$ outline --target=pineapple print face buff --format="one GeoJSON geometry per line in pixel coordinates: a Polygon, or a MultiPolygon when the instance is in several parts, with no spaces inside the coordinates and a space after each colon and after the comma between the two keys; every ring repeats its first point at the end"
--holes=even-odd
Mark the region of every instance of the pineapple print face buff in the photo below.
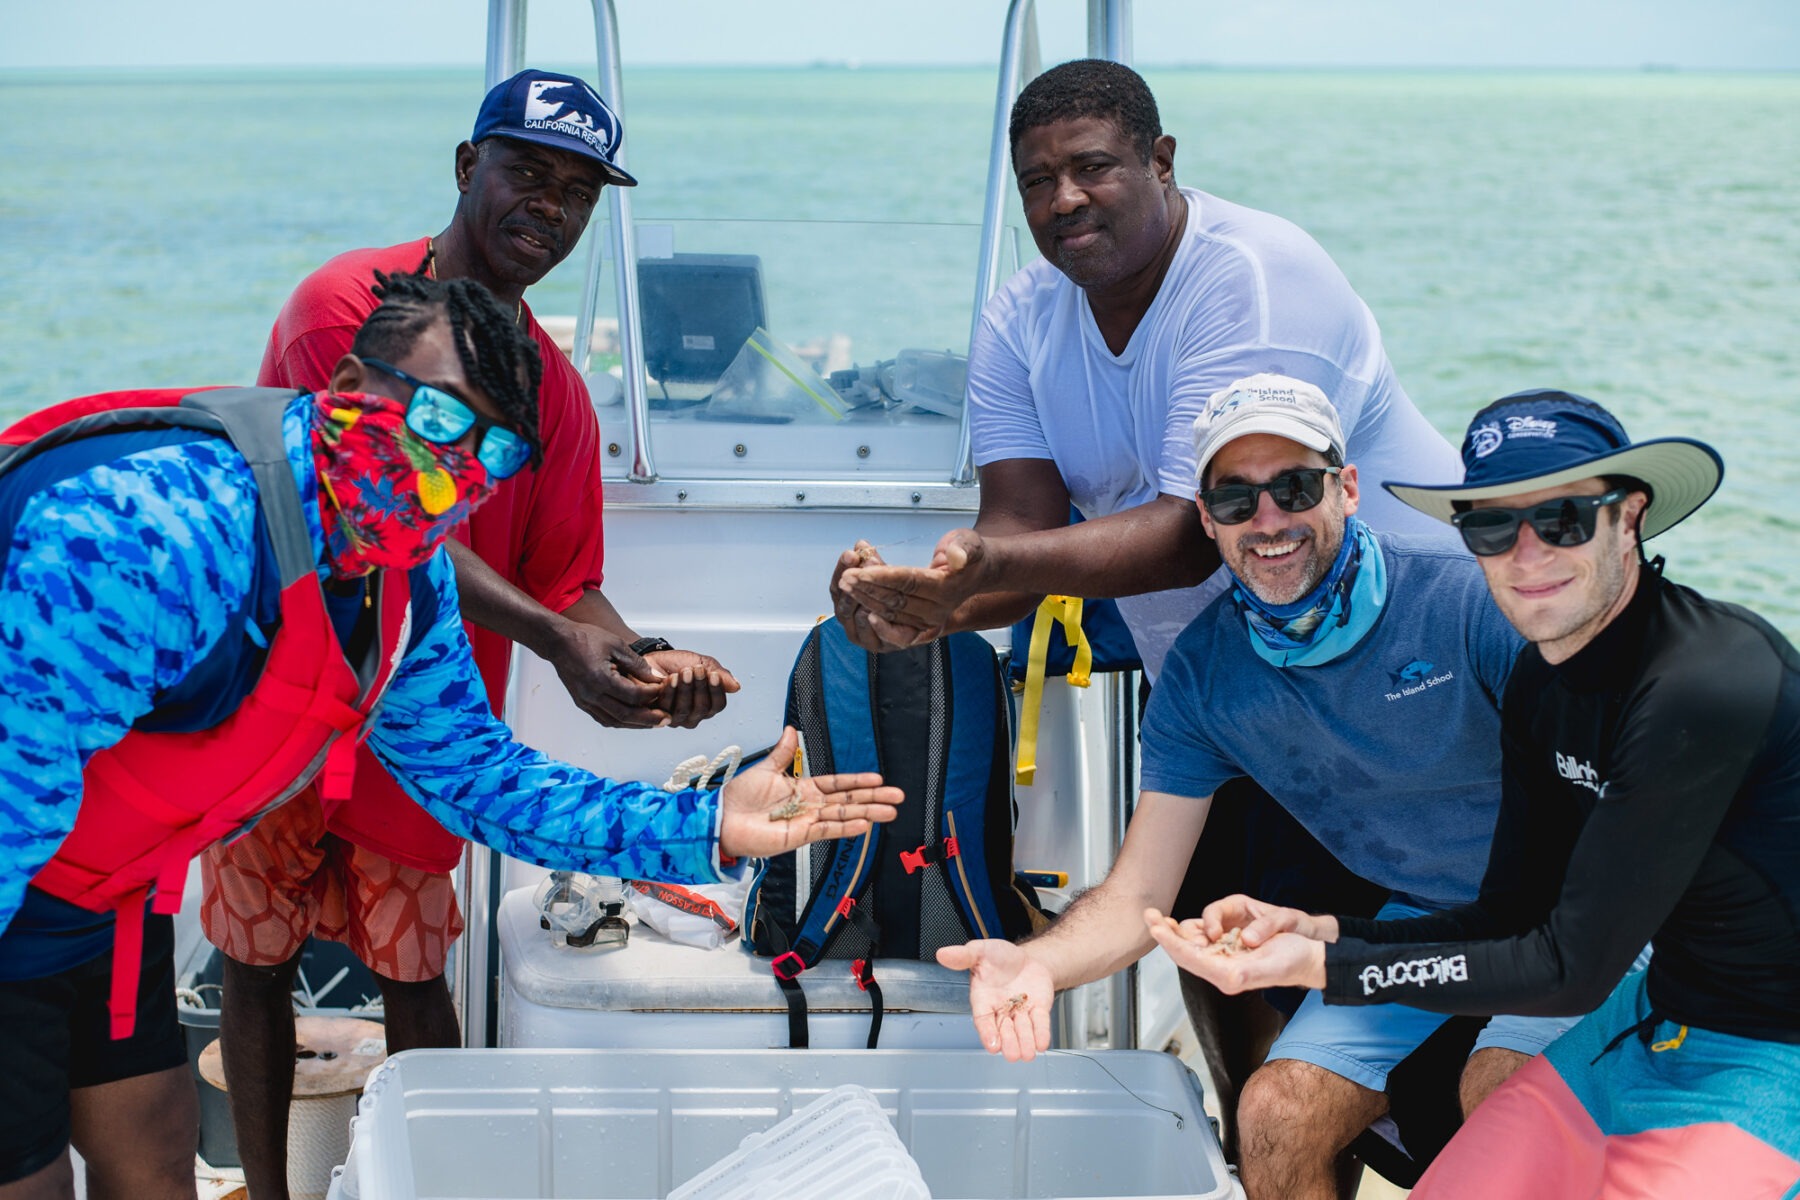
{"type": "Polygon", "coordinates": [[[313,400],[313,446],[319,469],[321,513],[333,576],[341,579],[358,577],[378,568],[408,569],[425,561],[470,511],[494,490],[488,471],[468,450],[426,442],[405,425],[406,405],[389,397],[366,393],[318,393],[313,400]]]}

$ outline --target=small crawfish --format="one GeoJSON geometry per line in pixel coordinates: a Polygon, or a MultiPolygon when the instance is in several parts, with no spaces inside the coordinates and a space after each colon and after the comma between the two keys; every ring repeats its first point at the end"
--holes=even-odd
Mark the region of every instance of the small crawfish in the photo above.
{"type": "Polygon", "coordinates": [[[1241,942],[1241,929],[1234,928],[1226,931],[1221,938],[1206,948],[1210,952],[1224,956],[1231,956],[1246,952],[1250,949],[1241,942]]]}
{"type": "Polygon", "coordinates": [[[797,784],[788,799],[768,812],[769,821],[787,821],[799,815],[805,808],[800,789],[797,784]]]}

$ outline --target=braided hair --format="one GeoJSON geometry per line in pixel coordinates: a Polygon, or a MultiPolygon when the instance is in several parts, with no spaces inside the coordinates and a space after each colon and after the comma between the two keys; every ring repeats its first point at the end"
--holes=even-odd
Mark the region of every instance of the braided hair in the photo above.
{"type": "Polygon", "coordinates": [[[1145,165],[1151,161],[1154,141],[1163,134],[1155,98],[1141,76],[1123,64],[1101,59],[1080,59],[1059,64],[1037,76],[1020,93],[1011,111],[1009,125],[1010,151],[1015,154],[1022,134],[1045,125],[1082,118],[1106,119],[1128,137],[1145,165]]]}
{"type": "Polygon", "coordinates": [[[397,361],[412,349],[420,336],[441,318],[447,318],[465,376],[498,405],[506,424],[532,447],[532,466],[542,463],[538,397],[543,368],[536,343],[481,283],[465,278],[435,279],[421,273],[374,273],[373,294],[381,301],[356,334],[351,351],[358,356],[397,361]]]}

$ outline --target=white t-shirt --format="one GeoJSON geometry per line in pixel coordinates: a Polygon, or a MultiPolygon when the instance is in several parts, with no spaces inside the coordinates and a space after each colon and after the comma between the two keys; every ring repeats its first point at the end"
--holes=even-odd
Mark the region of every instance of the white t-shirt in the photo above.
{"type": "MultiPolygon", "coordinates": [[[[1245,376],[1266,372],[1299,378],[1320,387],[1337,407],[1347,440],[1347,459],[1360,470],[1362,517],[1375,529],[1453,536],[1448,527],[1402,504],[1378,485],[1384,480],[1455,483],[1462,469],[1453,447],[1419,413],[1394,377],[1374,318],[1321,246],[1292,222],[1186,188],[1187,229],[1157,296],[1120,355],[1109,351],[1082,291],[1042,258],[1016,273],[988,303],[970,351],[969,386],[974,461],[981,466],[1008,459],[1054,460],[1077,509],[1089,519],[1147,504],[1161,493],[1190,499],[1196,492],[1191,425],[1211,394],[1245,376]]],[[[1118,600],[1151,679],[1176,635],[1227,583],[1222,570],[1204,584],[1118,600]]]]}

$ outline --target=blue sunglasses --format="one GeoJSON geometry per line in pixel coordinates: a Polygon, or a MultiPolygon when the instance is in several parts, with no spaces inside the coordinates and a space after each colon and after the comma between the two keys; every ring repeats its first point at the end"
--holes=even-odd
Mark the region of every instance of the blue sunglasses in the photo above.
{"type": "Polygon", "coordinates": [[[405,420],[407,427],[424,440],[439,445],[453,445],[467,435],[472,428],[481,430],[475,457],[495,480],[504,479],[518,472],[532,457],[532,448],[523,438],[503,425],[474,411],[468,404],[442,388],[425,382],[381,360],[362,358],[364,364],[412,386],[414,391],[407,405],[405,420]]]}

